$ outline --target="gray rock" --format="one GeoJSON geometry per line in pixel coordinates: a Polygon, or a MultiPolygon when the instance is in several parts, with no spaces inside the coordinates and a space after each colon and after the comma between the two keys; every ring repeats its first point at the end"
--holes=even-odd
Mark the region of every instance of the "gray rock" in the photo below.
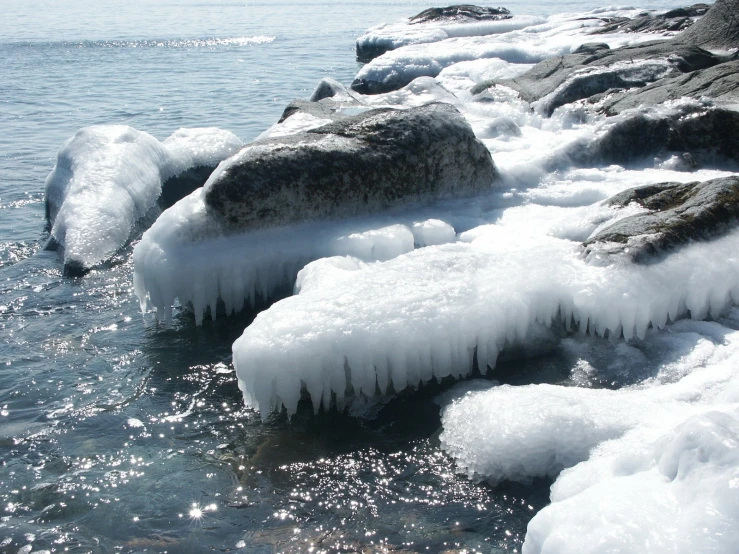
{"type": "Polygon", "coordinates": [[[548,97],[540,111],[549,116],[557,107],[616,88],[642,87],[653,81],[660,79],[667,73],[686,73],[714,66],[724,60],[720,57],[698,47],[664,41],[655,41],[634,46],[615,49],[597,49],[592,53],[578,53],[548,59],[536,65],[524,75],[515,79],[487,82],[472,88],[472,94],[478,94],[494,84],[502,84],[517,91],[523,100],[533,103],[548,97]],[[638,62],[645,61],[655,61],[653,65],[638,62]]]}
{"type": "Polygon", "coordinates": [[[686,8],[680,8],[656,15],[645,13],[635,18],[616,18],[609,21],[603,26],[595,30],[590,34],[599,34],[632,32],[647,33],[666,33],[683,31],[693,25],[694,21],[692,18],[704,15],[709,9],[711,5],[703,4],[696,4],[686,8]]]}
{"type": "Polygon", "coordinates": [[[610,50],[610,46],[605,43],[584,43],[572,52],[574,54],[582,54],[591,55],[604,50],[610,50]]]}
{"type": "Polygon", "coordinates": [[[427,203],[440,198],[470,196],[489,190],[498,176],[488,149],[475,137],[470,126],[454,107],[448,104],[435,103],[405,110],[377,109],[343,119],[304,133],[252,143],[221,164],[204,188],[206,209],[234,231],[291,224],[308,219],[347,217],[375,212],[399,206],[427,203]]]}
{"type": "Polygon", "coordinates": [[[459,22],[470,22],[484,20],[495,20],[506,19],[512,17],[509,10],[501,7],[495,8],[464,4],[465,5],[454,5],[442,8],[430,8],[410,18],[410,24],[415,24],[441,20],[459,22]]]}
{"type": "Polygon", "coordinates": [[[705,106],[687,107],[670,111],[639,112],[622,116],[603,136],[592,142],[572,145],[566,154],[573,165],[590,166],[614,164],[629,165],[660,157],[664,158],[677,154],[696,166],[722,166],[733,169],[739,166],[739,112],[725,108],[705,106]]]}
{"type": "Polygon", "coordinates": [[[609,254],[624,254],[637,263],[651,262],[655,257],[692,242],[714,239],[731,231],[737,226],[739,215],[739,177],[733,176],[707,181],[684,184],[676,183],[664,183],[627,190],[606,201],[609,205],[622,207],[634,202],[651,211],[647,213],[627,217],[600,231],[584,243],[587,252],[603,251],[609,254]]]}
{"type": "Polygon", "coordinates": [[[641,89],[610,95],[606,98],[593,98],[592,101],[601,102],[601,110],[608,115],[616,115],[626,110],[636,108],[643,105],[658,105],[670,100],[677,100],[681,98],[690,98],[699,99],[703,97],[709,97],[721,104],[739,104],[739,60],[723,63],[709,68],[678,76],[664,79],[648,85],[641,89]]]}
{"type": "Polygon", "coordinates": [[[707,13],[692,26],[675,39],[685,44],[701,46],[705,48],[720,49],[726,50],[739,47],[739,0],[717,0],[707,13]]]}

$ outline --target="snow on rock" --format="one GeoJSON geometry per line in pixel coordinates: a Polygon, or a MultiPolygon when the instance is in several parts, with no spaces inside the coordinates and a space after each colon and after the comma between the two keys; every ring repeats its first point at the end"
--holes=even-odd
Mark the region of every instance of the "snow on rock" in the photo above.
{"type": "Polygon", "coordinates": [[[127,126],[106,125],[83,128],[63,145],[58,154],[57,162],[45,182],[47,215],[51,224],[50,246],[60,246],[63,250],[65,273],[77,275],[110,258],[129,238],[135,223],[154,207],[162,191],[162,183],[197,166],[213,166],[240,146],[242,142],[230,132],[212,128],[200,129],[180,129],[162,143],[150,135],[127,126]]]}
{"type": "MultiPolygon", "coordinates": [[[[207,312],[216,318],[220,299],[227,314],[241,311],[245,305],[254,305],[257,299],[270,299],[277,290],[292,286],[301,268],[308,262],[326,256],[349,255],[365,261],[387,260],[414,249],[415,230],[386,218],[359,219],[340,222],[311,222],[299,225],[240,233],[227,233],[217,219],[208,214],[199,189],[161,214],[134,249],[134,289],[144,311],[148,304],[156,308],[160,319],[170,323],[176,298],[182,306],[191,303],[197,324],[201,324],[207,312]]],[[[454,230],[442,221],[425,222],[429,230],[419,235],[437,240],[454,240],[454,230]]],[[[299,280],[297,286],[299,290],[304,284],[299,280]]]]}
{"type": "Polygon", "coordinates": [[[284,406],[289,414],[294,413],[303,385],[316,406],[330,407],[333,396],[341,407],[347,394],[385,394],[391,385],[395,392],[434,378],[462,377],[470,373],[475,354],[481,370],[494,366],[499,352],[509,343],[526,338],[532,328],[560,321],[585,333],[624,338],[644,337],[650,325],[656,328],[687,314],[696,319],[719,315],[728,304],[739,299],[739,259],[735,254],[739,239],[738,231],[711,243],[690,246],[660,262],[647,266],[582,259],[580,247],[567,240],[527,233],[525,227],[507,229],[500,225],[489,225],[461,234],[457,243],[419,249],[386,262],[324,272],[312,267],[303,279],[300,294],[280,301],[260,314],[233,345],[235,367],[246,404],[260,410],[263,416],[284,406]]]}
{"type": "MultiPolygon", "coordinates": [[[[569,54],[590,38],[585,34],[602,25],[604,18],[633,12],[614,11],[595,14],[571,14],[567,16],[554,16],[544,21],[533,17],[527,25],[517,30],[511,30],[490,36],[458,36],[432,42],[410,43],[375,58],[361,69],[356,76],[351,88],[363,94],[376,94],[399,89],[420,76],[436,77],[443,69],[460,62],[497,58],[510,63],[523,64],[537,63],[550,57],[569,54]]],[[[613,48],[655,39],[653,34],[609,34],[599,35],[598,39],[613,48]]],[[[514,19],[498,22],[504,24],[514,19]]]]}
{"type": "Polygon", "coordinates": [[[523,553],[670,552],[732,552],[739,537],[739,500],[735,492],[739,471],[739,332],[718,323],[682,321],[668,327],[668,333],[652,332],[636,346],[643,354],[631,363],[647,377],[640,383],[617,390],[597,390],[568,386],[534,385],[517,387],[501,386],[455,398],[443,410],[442,447],[456,459],[459,466],[471,475],[493,481],[524,480],[544,475],[558,476],[552,487],[551,503],[530,521],[523,553]]]}
{"type": "Polygon", "coordinates": [[[455,37],[486,36],[509,32],[545,22],[544,18],[533,16],[512,16],[506,11],[486,19],[479,20],[439,19],[423,22],[416,22],[412,19],[406,19],[390,24],[380,25],[369,30],[357,39],[356,44],[357,60],[367,62],[388,51],[397,49],[406,45],[436,42],[455,37]]]}

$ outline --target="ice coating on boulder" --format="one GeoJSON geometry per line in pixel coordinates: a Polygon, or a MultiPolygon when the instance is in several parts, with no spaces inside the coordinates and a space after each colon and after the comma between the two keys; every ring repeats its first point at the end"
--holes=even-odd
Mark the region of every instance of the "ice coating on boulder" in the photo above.
{"type": "Polygon", "coordinates": [[[147,133],[123,125],[103,125],[84,128],[66,142],[59,151],[56,164],[47,178],[45,186],[48,217],[52,225],[49,239],[63,248],[65,271],[76,273],[86,270],[106,260],[128,241],[135,222],[154,207],[162,191],[163,182],[193,167],[214,165],[237,149],[243,143],[230,132],[212,128],[198,129],[180,129],[162,143],[147,133]]]}
{"type": "Polygon", "coordinates": [[[347,392],[372,396],[392,388],[396,391],[436,378],[468,376],[476,356],[481,371],[494,366],[499,352],[509,343],[525,339],[535,325],[549,326],[556,322],[592,335],[630,338],[644,337],[649,327],[663,328],[667,322],[688,315],[696,319],[719,315],[731,302],[739,299],[739,261],[732,253],[739,243],[737,232],[711,243],[693,245],[660,262],[641,267],[627,262],[605,263],[583,259],[577,246],[566,240],[538,236],[492,224],[461,235],[461,242],[417,250],[383,263],[326,272],[308,265],[300,294],[280,301],[258,316],[233,345],[234,362],[246,403],[265,414],[283,407],[293,414],[304,385],[315,406],[329,407],[333,397],[341,407],[347,392]]]}

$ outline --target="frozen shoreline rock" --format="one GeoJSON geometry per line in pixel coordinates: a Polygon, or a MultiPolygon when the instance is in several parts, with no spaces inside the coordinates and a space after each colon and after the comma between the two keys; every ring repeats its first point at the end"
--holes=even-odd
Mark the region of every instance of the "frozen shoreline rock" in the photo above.
{"type": "Polygon", "coordinates": [[[739,222],[739,177],[729,177],[702,182],[681,183],[665,183],[640,187],[624,191],[605,202],[611,206],[624,207],[633,202],[651,211],[626,217],[599,231],[584,243],[591,252],[604,250],[610,253],[624,253],[635,262],[644,262],[652,260],[657,256],[692,242],[709,240],[723,235],[733,230],[739,222]]]}
{"type": "Polygon", "coordinates": [[[414,205],[444,198],[470,196],[488,191],[496,179],[497,171],[489,151],[474,135],[469,125],[454,107],[448,104],[436,103],[404,110],[382,109],[372,110],[300,133],[252,143],[222,163],[203,187],[203,196],[207,210],[231,229],[240,231],[293,224],[306,220],[357,216],[406,205],[414,205]]]}
{"type": "Polygon", "coordinates": [[[164,202],[168,203],[185,195],[220,162],[244,143],[230,132],[214,128],[180,129],[162,143],[145,132],[121,125],[104,125],[83,128],[63,145],[58,154],[57,162],[45,182],[46,215],[50,225],[50,234],[46,249],[61,249],[65,275],[80,276],[96,265],[106,261],[129,240],[136,222],[156,208],[163,191],[163,183],[167,184],[164,202]]]}
{"type": "Polygon", "coordinates": [[[694,24],[694,18],[704,16],[711,5],[699,3],[685,8],[676,8],[660,14],[652,14],[648,13],[634,18],[617,18],[610,21],[603,27],[593,31],[593,35],[616,32],[645,32],[659,34],[682,32],[694,24]]]}
{"type": "Polygon", "coordinates": [[[430,8],[412,17],[392,24],[382,25],[372,29],[356,40],[356,56],[358,61],[368,62],[386,52],[408,44],[435,42],[453,36],[470,36],[491,34],[503,30],[510,30],[511,25],[499,25],[494,23],[513,18],[506,8],[483,7],[471,5],[455,5],[442,8],[430,8]]]}

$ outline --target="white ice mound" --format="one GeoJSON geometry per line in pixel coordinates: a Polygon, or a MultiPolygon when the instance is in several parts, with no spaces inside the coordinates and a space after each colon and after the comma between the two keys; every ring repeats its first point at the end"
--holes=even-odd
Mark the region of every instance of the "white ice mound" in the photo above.
{"type": "Polygon", "coordinates": [[[225,234],[220,223],[208,214],[202,198],[201,188],[162,213],[134,249],[134,288],[144,311],[148,304],[156,308],[159,318],[169,323],[176,298],[182,306],[191,303],[197,324],[201,324],[207,312],[216,317],[220,299],[227,314],[241,311],[247,303],[253,306],[256,300],[271,298],[277,290],[294,285],[299,270],[307,263],[325,256],[350,255],[365,261],[388,260],[414,249],[414,243],[425,244],[429,241],[455,240],[454,229],[446,223],[436,220],[420,223],[418,228],[380,218],[367,218],[338,222],[334,221],[312,222],[299,225],[233,234],[225,234]]]}
{"type": "Polygon", "coordinates": [[[419,44],[435,42],[454,37],[483,36],[498,34],[520,29],[545,22],[545,18],[534,16],[513,16],[505,19],[458,22],[460,21],[439,20],[422,23],[413,23],[407,18],[394,23],[380,25],[370,29],[357,39],[357,52],[382,52],[396,49],[411,44],[419,44]]]}
{"type": "Polygon", "coordinates": [[[671,326],[666,333],[652,332],[639,346],[643,359],[634,362],[644,374],[655,373],[640,384],[614,391],[545,385],[494,388],[480,392],[472,392],[444,408],[441,446],[455,458],[459,466],[471,475],[492,480],[524,480],[543,475],[559,476],[552,487],[551,503],[530,521],[523,553],[674,552],[733,552],[739,538],[739,497],[736,493],[739,476],[739,332],[716,323],[683,321],[671,326]]]}
{"type": "Polygon", "coordinates": [[[489,225],[460,235],[461,242],[417,250],[383,263],[346,267],[332,264],[329,271],[308,266],[310,287],[304,278],[300,294],[281,301],[259,315],[233,346],[235,368],[246,403],[265,414],[283,407],[293,414],[303,387],[310,395],[316,408],[330,405],[333,395],[340,406],[348,392],[370,396],[393,387],[395,392],[434,378],[469,375],[475,353],[481,369],[494,366],[499,352],[507,343],[525,339],[533,327],[558,321],[601,336],[643,337],[650,325],[657,328],[686,314],[698,319],[718,315],[730,302],[739,300],[739,258],[734,254],[739,243],[739,232],[713,242],[690,246],[656,264],[637,266],[624,261],[602,266],[582,259],[578,245],[557,238],[527,235],[525,230],[489,225]]]}
{"type": "Polygon", "coordinates": [[[135,222],[155,206],[166,180],[194,167],[215,165],[241,146],[242,142],[230,132],[214,128],[194,129],[180,129],[162,143],[147,133],[123,125],[107,125],[83,128],[63,145],[58,154],[57,162],[45,182],[48,216],[52,225],[50,238],[64,249],[65,271],[75,272],[85,270],[106,260],[127,242],[135,222]]]}

